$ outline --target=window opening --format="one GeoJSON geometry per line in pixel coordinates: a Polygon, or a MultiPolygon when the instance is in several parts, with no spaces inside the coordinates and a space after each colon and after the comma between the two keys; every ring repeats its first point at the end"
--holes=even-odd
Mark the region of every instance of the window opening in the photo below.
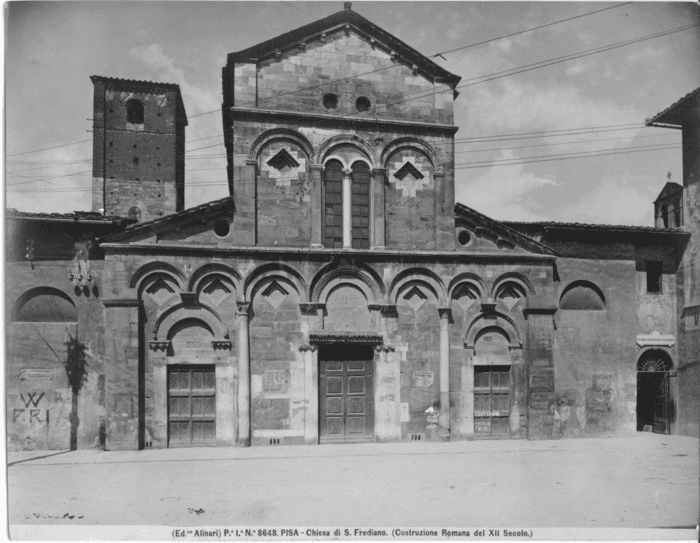
{"type": "Polygon", "coordinates": [[[359,112],[367,112],[371,108],[371,104],[370,100],[366,97],[364,96],[360,96],[356,101],[356,107],[359,112]]]}
{"type": "Polygon", "coordinates": [[[222,238],[228,236],[230,232],[230,226],[227,220],[220,220],[215,223],[214,228],[214,232],[217,236],[222,238]]]}
{"type": "Polygon", "coordinates": [[[324,184],[324,217],[323,221],[324,239],[324,246],[332,248],[342,248],[343,244],[342,233],[342,194],[343,166],[338,160],[331,160],[326,164],[324,184]]]}
{"type": "Polygon", "coordinates": [[[357,160],[352,167],[351,203],[352,211],[352,247],[358,249],[365,249],[369,248],[370,228],[369,207],[370,201],[370,167],[365,163],[357,160]]]}
{"type": "Polygon", "coordinates": [[[127,102],[127,122],[131,124],[144,124],[144,105],[138,100],[132,99],[127,102]]]}
{"type": "Polygon", "coordinates": [[[323,105],[325,109],[330,110],[334,110],[338,108],[338,97],[334,94],[330,93],[323,96],[323,105]]]}
{"type": "Polygon", "coordinates": [[[662,293],[662,263],[657,261],[646,261],[646,271],[647,293],[662,293]]]}

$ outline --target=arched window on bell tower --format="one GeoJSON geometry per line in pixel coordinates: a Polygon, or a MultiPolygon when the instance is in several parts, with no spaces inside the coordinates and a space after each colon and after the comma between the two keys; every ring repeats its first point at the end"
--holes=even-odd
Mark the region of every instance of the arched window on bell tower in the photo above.
{"type": "Polygon", "coordinates": [[[136,99],[132,99],[127,102],[127,123],[136,125],[144,123],[144,106],[142,102],[136,99]]]}
{"type": "Polygon", "coordinates": [[[352,248],[359,249],[370,249],[370,167],[364,162],[358,160],[352,164],[351,207],[352,219],[352,248]]]}

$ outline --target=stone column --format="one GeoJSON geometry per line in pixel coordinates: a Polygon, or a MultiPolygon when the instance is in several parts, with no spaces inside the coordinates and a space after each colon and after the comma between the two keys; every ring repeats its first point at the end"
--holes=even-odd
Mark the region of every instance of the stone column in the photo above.
{"type": "Polygon", "coordinates": [[[343,229],[343,248],[352,248],[352,217],[351,194],[351,177],[352,170],[348,169],[343,169],[344,176],[342,183],[342,197],[343,213],[342,217],[343,229]]]}
{"type": "Polygon", "coordinates": [[[323,227],[323,164],[310,164],[311,194],[311,247],[323,247],[322,231],[323,227]]]}
{"type": "Polygon", "coordinates": [[[440,319],[440,364],[439,368],[440,374],[439,382],[440,398],[440,415],[439,422],[440,426],[449,430],[450,428],[450,404],[449,397],[450,393],[449,374],[449,326],[451,318],[451,308],[448,307],[444,308],[438,308],[440,319]]]}
{"type": "Polygon", "coordinates": [[[316,345],[307,344],[299,346],[304,358],[304,386],[306,409],[304,436],[305,444],[317,444],[319,436],[318,430],[319,418],[318,366],[318,350],[316,345]]]}
{"type": "Polygon", "coordinates": [[[251,302],[237,302],[238,311],[237,315],[238,321],[238,345],[239,349],[238,358],[238,429],[237,444],[240,446],[250,446],[251,442],[250,399],[251,395],[250,388],[249,331],[249,315],[251,302]]]}
{"type": "Polygon", "coordinates": [[[385,249],[385,231],[386,227],[385,208],[385,197],[386,169],[376,168],[372,171],[371,210],[372,225],[371,234],[371,249],[385,249]]]}
{"type": "Polygon", "coordinates": [[[105,308],[105,334],[104,338],[105,350],[104,366],[105,370],[106,450],[138,450],[142,445],[143,426],[142,421],[142,400],[140,392],[143,378],[139,356],[139,315],[141,302],[134,291],[125,296],[101,300],[105,308]]]}

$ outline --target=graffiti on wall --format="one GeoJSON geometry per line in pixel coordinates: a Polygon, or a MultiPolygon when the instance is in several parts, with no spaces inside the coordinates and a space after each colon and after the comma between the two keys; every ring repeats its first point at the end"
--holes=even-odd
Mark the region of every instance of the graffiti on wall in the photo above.
{"type": "Polygon", "coordinates": [[[22,407],[13,408],[12,413],[13,423],[21,422],[24,423],[37,423],[41,424],[45,422],[49,423],[49,410],[40,408],[40,403],[45,396],[45,392],[24,392],[20,394],[20,400],[22,407]]]}

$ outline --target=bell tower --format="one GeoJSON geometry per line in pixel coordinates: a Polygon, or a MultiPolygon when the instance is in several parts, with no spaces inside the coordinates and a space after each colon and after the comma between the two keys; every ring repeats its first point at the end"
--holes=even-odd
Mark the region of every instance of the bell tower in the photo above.
{"type": "Polygon", "coordinates": [[[94,89],[92,211],[100,211],[106,216],[123,216],[145,221],[184,210],[184,164],[185,128],[188,124],[179,86],[175,84],[169,84],[91,76],[94,89]]]}

